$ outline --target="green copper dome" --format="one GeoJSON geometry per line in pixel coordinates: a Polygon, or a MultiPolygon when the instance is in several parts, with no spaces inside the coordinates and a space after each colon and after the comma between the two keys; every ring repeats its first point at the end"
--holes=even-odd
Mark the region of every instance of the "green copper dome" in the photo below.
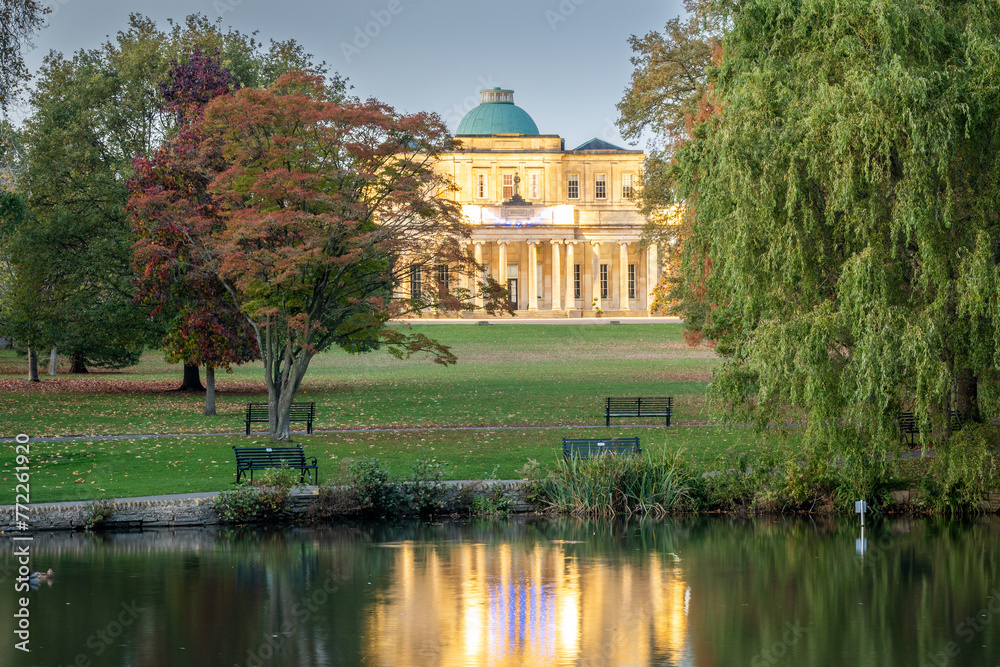
{"type": "Polygon", "coordinates": [[[496,88],[481,91],[481,104],[466,114],[457,128],[456,135],[483,135],[506,134],[539,135],[538,129],[530,115],[513,103],[513,91],[496,88]]]}

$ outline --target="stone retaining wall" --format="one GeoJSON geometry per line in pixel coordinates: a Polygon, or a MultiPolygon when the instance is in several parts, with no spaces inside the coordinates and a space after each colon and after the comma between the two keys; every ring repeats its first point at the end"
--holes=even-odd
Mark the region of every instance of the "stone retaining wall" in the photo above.
{"type": "MultiPolygon", "coordinates": [[[[135,499],[111,499],[112,517],[102,525],[107,529],[122,529],[156,527],[177,527],[215,525],[221,523],[215,511],[215,494],[199,497],[135,499]]],[[[92,502],[69,502],[61,503],[28,505],[27,528],[32,531],[57,530],[79,530],[85,528],[88,505],[92,502]]],[[[513,499],[509,510],[514,513],[532,512],[537,509],[525,501],[526,485],[523,481],[492,480],[479,482],[444,482],[447,496],[454,498],[462,488],[472,485],[474,494],[484,495],[499,488],[513,499]]],[[[307,487],[292,492],[289,505],[292,520],[305,518],[317,497],[317,487],[307,487]]],[[[3,506],[0,515],[0,531],[11,532],[17,530],[14,506],[3,506]]]]}

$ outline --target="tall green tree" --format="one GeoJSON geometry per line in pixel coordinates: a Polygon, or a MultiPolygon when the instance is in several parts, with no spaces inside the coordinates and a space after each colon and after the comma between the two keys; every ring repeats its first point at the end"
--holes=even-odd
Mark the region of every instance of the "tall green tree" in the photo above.
{"type": "Polygon", "coordinates": [[[949,438],[949,412],[956,409],[972,421],[995,415],[1000,351],[1000,5],[992,0],[961,0],[932,4],[877,0],[840,2],[785,0],[719,1],[712,4],[716,19],[728,26],[720,66],[710,71],[711,97],[719,112],[696,126],[691,139],[677,150],[673,176],[678,198],[688,205],[692,233],[686,244],[687,281],[703,285],[713,310],[704,324],[727,357],[712,386],[719,400],[762,423],[781,418],[789,405],[804,411],[808,418],[807,438],[816,443],[896,443],[895,415],[902,409],[915,409],[925,440],[949,438]]]}
{"type": "Polygon", "coordinates": [[[9,103],[17,94],[22,83],[30,76],[24,61],[24,48],[33,46],[32,38],[34,33],[44,25],[44,15],[52,11],[35,0],[0,0],[0,109],[6,110],[9,103]]]}
{"type": "MultiPolygon", "coordinates": [[[[31,313],[53,326],[35,327],[53,334],[39,345],[58,347],[73,358],[73,370],[82,371],[90,364],[118,367],[133,363],[143,348],[162,341],[174,312],[151,319],[152,304],[137,302],[131,250],[135,240],[125,208],[128,197],[127,181],[134,175],[133,160],[137,155],[149,155],[178,128],[175,114],[163,112],[162,89],[173,61],[185,62],[193,48],[220,55],[232,70],[236,85],[255,85],[272,80],[283,67],[313,66],[311,56],[293,41],[272,43],[268,49],[253,37],[231,30],[223,33],[218,24],[196,14],[162,31],[149,19],[133,13],[127,27],[97,49],[79,51],[70,58],[54,52],[46,58],[30,100],[34,111],[24,128],[26,167],[19,181],[32,221],[17,239],[23,271],[15,280],[39,282],[46,299],[30,308],[25,303],[12,309],[26,317],[31,313]]],[[[35,291],[14,289],[10,295],[26,298],[35,291]]]]}

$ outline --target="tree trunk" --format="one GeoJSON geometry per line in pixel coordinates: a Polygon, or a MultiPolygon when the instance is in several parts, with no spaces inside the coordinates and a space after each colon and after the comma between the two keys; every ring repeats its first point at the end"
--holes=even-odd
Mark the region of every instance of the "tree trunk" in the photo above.
{"type": "Polygon", "coordinates": [[[982,419],[978,403],[978,376],[967,368],[958,368],[955,373],[955,392],[954,409],[960,412],[963,423],[980,423],[982,419]]]}
{"type": "Polygon", "coordinates": [[[216,416],[215,374],[213,366],[206,366],[206,397],[205,410],[204,414],[207,416],[216,416]]]}
{"type": "Polygon", "coordinates": [[[37,353],[36,349],[32,347],[28,349],[28,362],[29,366],[28,373],[28,382],[39,382],[38,372],[37,353]]]}
{"type": "Polygon", "coordinates": [[[57,373],[57,349],[58,348],[54,347],[51,349],[50,356],[49,370],[48,374],[51,376],[55,376],[57,373]]]}
{"type": "Polygon", "coordinates": [[[86,367],[86,359],[80,352],[73,352],[71,356],[71,365],[70,374],[83,374],[88,373],[88,369],[86,367]]]}
{"type": "Polygon", "coordinates": [[[183,379],[182,384],[176,391],[204,392],[205,388],[202,384],[200,378],[199,366],[196,364],[185,363],[183,369],[183,379]]]}
{"type": "Polygon", "coordinates": [[[269,437],[272,442],[285,442],[291,440],[289,419],[290,408],[313,355],[304,348],[298,348],[293,355],[290,347],[279,340],[271,326],[266,326],[265,330],[263,343],[260,347],[265,369],[265,381],[268,391],[269,419],[269,437]]]}

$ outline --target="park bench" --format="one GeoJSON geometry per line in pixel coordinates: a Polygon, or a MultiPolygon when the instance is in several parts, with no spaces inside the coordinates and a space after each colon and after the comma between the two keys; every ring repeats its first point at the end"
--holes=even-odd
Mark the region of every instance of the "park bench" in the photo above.
{"type": "Polygon", "coordinates": [[[318,467],[316,457],[311,457],[311,463],[308,463],[301,446],[263,447],[243,447],[233,446],[236,459],[237,471],[237,483],[248,473],[252,482],[254,471],[272,468],[286,468],[301,471],[300,480],[307,479],[309,475],[308,471],[312,470],[312,484],[318,484],[318,467]]]}
{"type": "MultiPolygon", "coordinates": [[[[308,403],[292,403],[290,407],[290,414],[289,418],[290,422],[307,422],[307,433],[312,435],[315,410],[315,402],[308,403]]],[[[245,417],[246,431],[246,435],[251,435],[251,423],[269,423],[269,411],[268,404],[251,404],[247,405],[245,417]]]]}
{"type": "MultiPolygon", "coordinates": [[[[899,413],[897,420],[902,438],[911,446],[915,444],[915,436],[919,434],[919,424],[910,410],[899,413]]],[[[950,414],[950,424],[952,431],[959,431],[963,429],[964,420],[961,411],[953,410],[950,414]]]]}
{"type": "Polygon", "coordinates": [[[645,397],[637,398],[607,397],[606,402],[605,414],[606,420],[606,426],[610,427],[612,418],[631,417],[665,417],[665,425],[670,426],[672,411],[672,397],[645,397]]]}
{"type": "Polygon", "coordinates": [[[603,455],[623,455],[642,454],[638,436],[631,438],[607,438],[579,439],[563,438],[563,454],[566,459],[575,458],[586,460],[603,455]]]}

